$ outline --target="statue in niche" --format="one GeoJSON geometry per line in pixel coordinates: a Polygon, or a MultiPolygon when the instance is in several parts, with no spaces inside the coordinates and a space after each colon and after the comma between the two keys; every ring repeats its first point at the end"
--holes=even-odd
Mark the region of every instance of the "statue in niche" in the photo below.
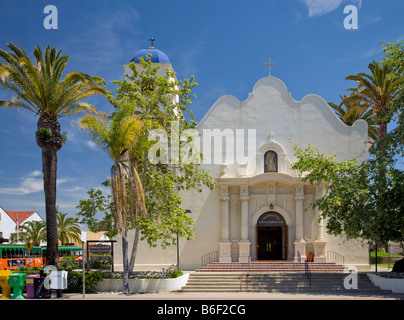
{"type": "Polygon", "coordinates": [[[269,151],[265,153],[264,160],[264,172],[277,172],[277,154],[273,151],[269,151]]]}

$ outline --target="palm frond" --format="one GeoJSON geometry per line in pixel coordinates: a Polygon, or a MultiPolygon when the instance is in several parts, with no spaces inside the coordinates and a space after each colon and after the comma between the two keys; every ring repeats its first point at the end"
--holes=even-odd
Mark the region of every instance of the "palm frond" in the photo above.
{"type": "Polygon", "coordinates": [[[66,67],[69,57],[63,55],[58,51],[48,45],[43,52],[38,45],[34,48],[33,55],[36,61],[32,62],[21,46],[8,43],[7,46],[12,51],[8,52],[0,49],[0,57],[4,62],[0,67],[0,86],[15,94],[15,99],[30,105],[29,111],[33,111],[37,114],[47,113],[58,117],[69,115],[69,110],[79,113],[81,111],[86,112],[85,108],[81,109],[77,107],[76,103],[81,100],[90,96],[99,94],[106,95],[106,90],[100,85],[104,85],[104,80],[99,77],[93,77],[85,73],[73,72],[66,75],[65,79],[61,80],[62,75],[66,67]],[[71,104],[76,106],[71,109],[71,104]]]}
{"type": "Polygon", "coordinates": [[[386,67],[376,61],[372,61],[368,66],[370,73],[368,74],[364,73],[360,73],[346,77],[346,79],[355,81],[359,85],[355,88],[349,88],[348,91],[352,91],[352,94],[344,99],[347,102],[353,102],[358,104],[363,110],[359,113],[364,113],[368,108],[372,109],[372,118],[374,119],[382,113],[389,114],[389,108],[391,108],[393,102],[399,95],[402,84],[404,84],[404,76],[399,77],[394,80],[393,81],[389,75],[390,70],[386,67]]]}

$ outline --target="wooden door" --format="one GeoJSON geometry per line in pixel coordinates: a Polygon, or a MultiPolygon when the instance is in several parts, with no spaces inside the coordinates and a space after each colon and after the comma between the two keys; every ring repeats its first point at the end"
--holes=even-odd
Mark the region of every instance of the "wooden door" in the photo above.
{"type": "Polygon", "coordinates": [[[283,247],[282,240],[282,227],[259,227],[258,230],[257,253],[258,260],[282,260],[282,251],[283,247]]]}

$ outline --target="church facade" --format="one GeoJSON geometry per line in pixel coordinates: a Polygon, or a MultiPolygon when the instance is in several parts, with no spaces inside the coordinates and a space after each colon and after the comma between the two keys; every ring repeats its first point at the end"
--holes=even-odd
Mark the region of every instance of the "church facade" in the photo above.
{"type": "MultiPolygon", "coordinates": [[[[198,125],[202,140],[220,141],[222,148],[211,147],[203,152],[212,155],[219,150],[222,161],[206,161],[201,164],[214,176],[215,186],[213,190],[206,189],[202,193],[190,190],[181,193],[184,208],[189,209],[195,222],[195,239],[190,241],[180,239],[179,252],[183,270],[191,270],[201,266],[201,257],[216,251],[219,262],[245,262],[257,260],[297,260],[305,257],[310,252],[314,262],[326,262],[336,255],[344,257],[344,263],[356,266],[360,271],[369,268],[368,248],[357,241],[347,240],[327,234],[320,212],[312,207],[312,203],[324,193],[323,187],[302,182],[297,172],[291,169],[291,164],[295,161],[294,144],[303,149],[309,144],[328,154],[336,154],[337,160],[356,159],[363,161],[367,159],[367,122],[359,120],[352,126],[345,125],[323,99],[316,95],[308,95],[296,102],[281,79],[269,76],[258,80],[245,101],[240,101],[234,96],[223,96],[216,101],[198,125]],[[237,161],[239,157],[229,156],[228,152],[240,148],[248,161],[237,161]],[[228,143],[234,143],[235,147],[228,149],[228,143]]],[[[158,247],[152,249],[145,243],[140,243],[136,263],[138,269],[156,268],[177,263],[177,248],[162,249],[158,247]]],[[[115,262],[120,265],[122,259],[117,255],[115,262]]]]}

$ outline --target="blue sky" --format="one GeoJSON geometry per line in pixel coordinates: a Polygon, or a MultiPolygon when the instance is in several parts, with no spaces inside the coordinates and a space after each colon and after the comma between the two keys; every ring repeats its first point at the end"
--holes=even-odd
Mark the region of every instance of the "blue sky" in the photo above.
{"type": "MultiPolygon", "coordinates": [[[[86,0],[0,0],[0,47],[6,50],[6,42],[19,43],[30,53],[37,44],[44,48],[49,44],[71,57],[66,72],[79,71],[103,77],[108,84],[123,77],[123,64],[128,63],[138,50],[149,46],[148,38],[156,38],[155,47],[165,52],[170,59],[179,80],[194,76],[199,85],[195,90],[197,97],[191,105],[198,122],[220,96],[230,94],[243,101],[259,79],[268,75],[268,69],[262,65],[270,57],[277,65],[272,68],[272,75],[285,82],[294,99],[299,100],[307,94],[317,93],[327,101],[339,102],[339,96],[353,84],[344,77],[361,72],[367,72],[367,65],[374,59],[379,61],[383,51],[378,40],[395,41],[404,39],[404,24],[402,20],[404,5],[402,0],[236,0],[157,0],[153,1],[101,0],[94,1],[86,0]],[[345,30],[344,25],[344,8],[347,4],[358,7],[358,30],[345,30]],[[58,30],[45,30],[43,23],[47,15],[42,12],[48,3],[58,8],[58,30]]],[[[44,217],[44,200],[42,184],[41,151],[35,142],[36,118],[31,112],[1,108],[0,113],[0,206],[9,210],[36,210],[44,217]]],[[[58,155],[58,204],[61,211],[74,215],[80,199],[87,198],[87,190],[98,187],[109,175],[112,160],[91,142],[87,134],[80,130],[75,119],[61,119],[62,131],[66,131],[68,139],[58,155]]],[[[112,110],[104,98],[99,97],[88,100],[101,110],[108,112],[112,110]]],[[[0,100],[9,97],[8,92],[0,91],[0,100]]]]}

